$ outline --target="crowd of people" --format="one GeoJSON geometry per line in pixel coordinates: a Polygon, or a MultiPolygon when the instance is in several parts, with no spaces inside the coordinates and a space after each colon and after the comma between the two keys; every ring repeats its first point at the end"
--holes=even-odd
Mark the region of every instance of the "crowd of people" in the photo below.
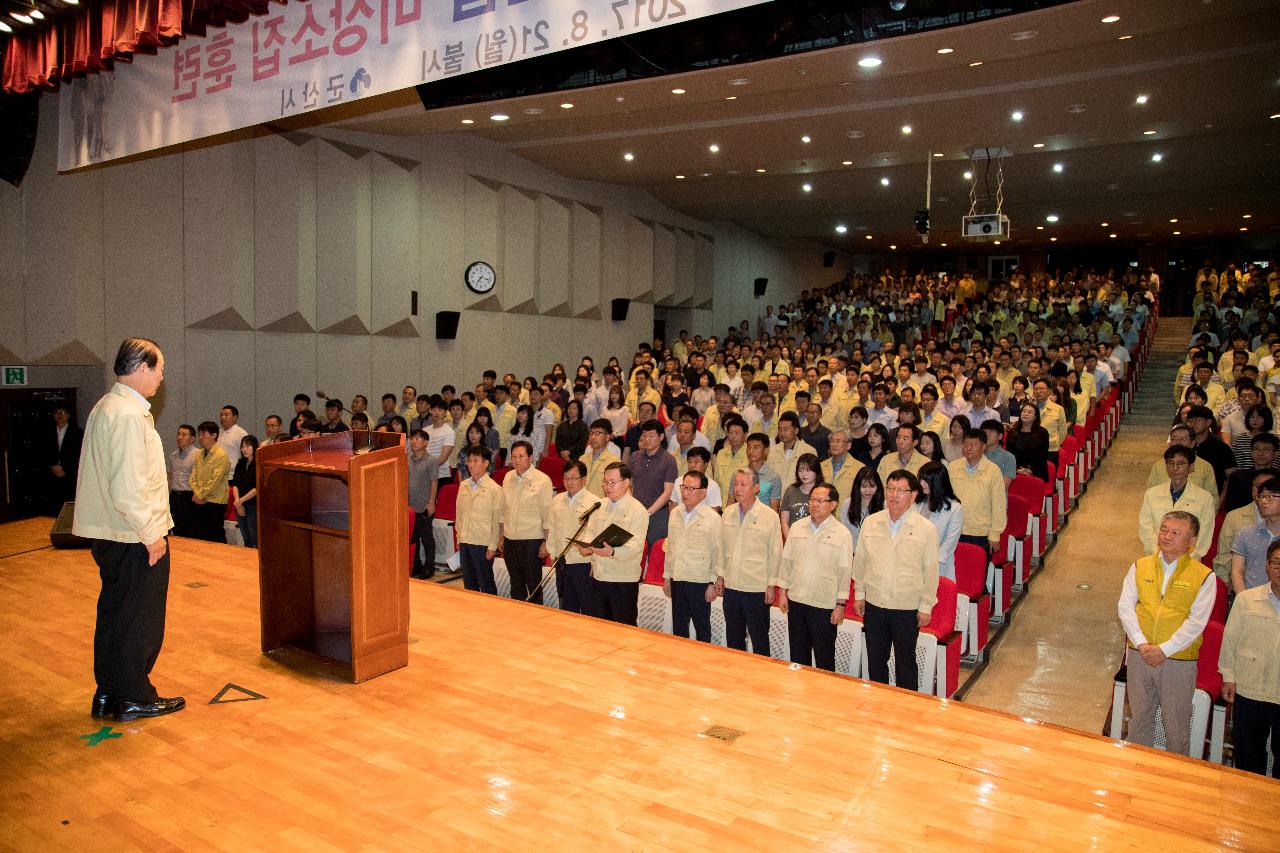
{"type": "MultiPolygon", "coordinates": [[[[450,384],[429,395],[410,385],[380,398],[380,414],[370,413],[366,397],[326,401],[321,420],[307,395],[297,394],[291,418],[267,417],[263,443],[352,428],[406,433],[410,475],[407,499],[416,516],[414,575],[425,578],[435,572],[432,521],[441,489],[456,488],[456,536],[463,581],[467,588],[494,593],[493,560],[502,556],[517,598],[540,602],[543,561],[556,557],[561,606],[634,625],[643,564],[651,547],[662,547],[676,634],[710,640],[710,605],[721,598],[729,646],[768,655],[770,607],[787,615],[791,654],[797,662],[833,669],[836,632],[849,604],[864,622],[872,679],[887,681],[890,649],[897,649],[897,683],[914,687],[915,636],[930,619],[940,577],[954,577],[954,548],[963,541],[993,553],[1006,527],[1006,487],[1019,474],[1043,477],[1072,425],[1084,423],[1113,384],[1125,381],[1138,337],[1150,318],[1160,281],[1152,271],[1036,273],[982,286],[972,277],[885,273],[852,276],[759,315],[715,335],[640,344],[629,363],[585,357],[569,372],[557,363],[540,379],[486,371],[460,393],[450,384]]],[[[179,447],[171,455],[172,514],[197,536],[217,538],[231,501],[247,545],[254,542],[253,440],[239,425],[236,407],[228,405],[214,422],[179,428],[179,447]]]]}
{"type": "Polygon", "coordinates": [[[1221,699],[1232,704],[1232,742],[1235,767],[1253,772],[1266,773],[1268,740],[1280,744],[1280,465],[1273,413],[1280,388],[1280,337],[1276,311],[1280,277],[1273,262],[1268,269],[1230,265],[1220,273],[1207,264],[1196,279],[1194,330],[1173,388],[1174,417],[1167,448],[1153,463],[1139,517],[1139,533],[1144,555],[1128,569],[1117,608],[1127,639],[1126,692],[1132,716],[1127,738],[1150,746],[1156,735],[1156,712],[1159,708],[1168,750],[1189,752],[1193,700],[1206,632],[1215,620],[1222,637],[1217,669],[1222,678],[1221,699]]]}

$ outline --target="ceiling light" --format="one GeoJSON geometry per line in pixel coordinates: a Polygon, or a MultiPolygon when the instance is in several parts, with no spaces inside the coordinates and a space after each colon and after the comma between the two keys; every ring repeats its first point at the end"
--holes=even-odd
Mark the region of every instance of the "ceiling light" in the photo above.
{"type": "Polygon", "coordinates": [[[995,241],[993,241],[993,245],[997,245],[997,246],[1001,244],[1001,241],[997,240],[995,241]]]}
{"type": "Polygon", "coordinates": [[[804,183],[802,186],[802,190],[807,193],[812,192],[812,185],[809,183],[804,183]]]}
{"type": "Polygon", "coordinates": [[[858,65],[863,68],[869,69],[878,67],[882,64],[882,60],[878,57],[874,56],[867,56],[858,60],[858,65]]]}
{"type": "Polygon", "coordinates": [[[757,168],[755,171],[758,173],[765,173],[767,169],[763,168],[757,168]]]}
{"type": "Polygon", "coordinates": [[[1108,227],[1109,223],[1107,222],[1101,222],[1100,225],[1102,227],[1108,227]]]}
{"type": "Polygon", "coordinates": [[[539,115],[543,113],[543,110],[540,108],[525,108],[522,112],[526,115],[539,115]]]}
{"type": "Polygon", "coordinates": [[[678,174],[674,177],[678,180],[683,180],[685,179],[685,175],[681,174],[678,174]]]}
{"type": "Polygon", "coordinates": [[[1250,219],[1252,218],[1252,214],[1245,214],[1241,216],[1244,219],[1250,219]]]}
{"type": "Polygon", "coordinates": [[[1118,234],[1114,233],[1110,233],[1109,236],[1109,238],[1116,238],[1118,234]]]}
{"type": "Polygon", "coordinates": [[[623,156],[623,160],[630,162],[635,159],[635,155],[631,152],[626,152],[623,156]]]}
{"type": "Polygon", "coordinates": [[[1065,110],[1070,114],[1076,115],[1084,113],[1087,109],[1087,105],[1080,103],[1070,104],[1065,110]]]}
{"type": "Polygon", "coordinates": [[[1274,113],[1269,116],[1270,119],[1280,119],[1280,113],[1274,113]]]}
{"type": "Polygon", "coordinates": [[[1043,225],[1038,225],[1034,227],[1037,229],[1035,230],[1045,230],[1043,225]]]}
{"type": "Polygon", "coordinates": [[[701,176],[705,178],[713,176],[711,172],[703,172],[702,171],[701,176]]]}
{"type": "Polygon", "coordinates": [[[891,244],[889,248],[892,250],[896,250],[897,249],[897,245],[895,244],[891,244]]]}
{"type": "Polygon", "coordinates": [[[735,78],[728,81],[728,85],[733,86],[744,86],[749,84],[750,80],[747,78],[735,78]]]}
{"type": "Polygon", "coordinates": [[[711,144],[708,148],[709,152],[714,154],[720,152],[720,147],[716,144],[711,144]]]}
{"type": "Polygon", "coordinates": [[[1158,152],[1151,155],[1152,162],[1161,162],[1164,156],[1158,152]]]}
{"type": "Polygon", "coordinates": [[[1050,237],[1050,242],[1055,242],[1059,239],[1056,237],[1050,237]]]}
{"type": "Polygon", "coordinates": [[[686,93],[686,90],[683,88],[677,88],[672,88],[671,93],[675,95],[682,95],[686,93]]]}
{"type": "Polygon", "coordinates": [[[45,16],[40,10],[33,8],[29,13],[30,17],[39,20],[43,20],[45,16]]]}
{"type": "Polygon", "coordinates": [[[904,135],[908,135],[912,133],[912,127],[909,125],[903,125],[900,132],[904,135]]]}
{"type": "Polygon", "coordinates": [[[467,125],[474,124],[474,120],[469,118],[467,119],[462,119],[461,122],[462,124],[467,125]]]}
{"type": "Polygon", "coordinates": [[[869,234],[867,235],[865,235],[865,239],[868,240],[872,240],[873,238],[873,236],[869,234]]]}
{"type": "Polygon", "coordinates": [[[1101,19],[1101,23],[1110,24],[1118,22],[1120,20],[1120,16],[1116,15],[1109,15],[1101,19]]]}
{"type": "Polygon", "coordinates": [[[1028,30],[1026,31],[1020,31],[1015,33],[1010,36],[1011,40],[1022,41],[1033,39],[1038,35],[1038,31],[1028,30]]]}
{"type": "Polygon", "coordinates": [[[575,105],[572,103],[566,102],[560,104],[560,108],[565,109],[572,109],[575,105]]]}
{"type": "Polygon", "coordinates": [[[1052,171],[1056,173],[1062,173],[1065,167],[1063,163],[1054,163],[1052,167],[1052,171]]]}
{"type": "Polygon", "coordinates": [[[1012,121],[1018,122],[1022,121],[1024,117],[1024,113],[1020,110],[1016,110],[1011,113],[1010,117],[1012,121]]]}
{"type": "Polygon", "coordinates": [[[945,242],[939,244],[942,247],[947,247],[948,244],[945,242]]]}
{"type": "Polygon", "coordinates": [[[969,62],[969,67],[978,67],[984,64],[983,63],[982,61],[975,61],[970,63],[969,62]]]}
{"type": "Polygon", "coordinates": [[[1240,230],[1242,232],[1246,232],[1249,230],[1248,227],[1240,227],[1239,231],[1240,230]]]}
{"type": "Polygon", "coordinates": [[[1135,99],[1135,103],[1138,105],[1143,105],[1148,104],[1149,96],[1145,94],[1139,94],[1135,99]]]}
{"type": "Polygon", "coordinates": [[[940,152],[935,152],[932,157],[939,158],[944,157],[944,154],[940,152]]]}
{"type": "Polygon", "coordinates": [[[625,100],[625,96],[622,96],[618,95],[620,96],[615,96],[615,102],[618,103],[623,103],[625,100]]]}
{"type": "Polygon", "coordinates": [[[11,33],[13,29],[6,23],[0,20],[0,32],[11,33]]]}
{"type": "Polygon", "coordinates": [[[1175,217],[1176,218],[1170,218],[1169,221],[1171,224],[1176,223],[1180,220],[1179,219],[1175,217]]]}
{"type": "Polygon", "coordinates": [[[29,16],[20,12],[15,11],[11,11],[10,14],[13,18],[23,23],[28,24],[33,23],[33,19],[29,16]]]}
{"type": "Polygon", "coordinates": [[[854,162],[850,160],[845,160],[841,162],[843,166],[851,166],[854,162]]]}
{"type": "Polygon", "coordinates": [[[843,225],[844,224],[840,224],[834,227],[837,234],[843,234],[847,233],[847,226],[843,225]]]}
{"type": "Polygon", "coordinates": [[[509,115],[502,113],[496,113],[490,116],[491,121],[500,122],[506,121],[509,119],[509,115]]]}
{"type": "Polygon", "coordinates": [[[885,187],[890,186],[890,180],[888,176],[880,178],[880,184],[885,187]]]}
{"type": "Polygon", "coordinates": [[[969,181],[973,179],[973,173],[970,171],[965,171],[963,174],[963,180],[969,181]]]}
{"type": "Polygon", "coordinates": [[[725,100],[730,101],[736,100],[738,96],[727,96],[726,95],[725,100]]]}
{"type": "Polygon", "coordinates": [[[807,144],[811,142],[811,138],[808,134],[801,136],[801,142],[807,144]]]}
{"type": "Polygon", "coordinates": [[[1158,132],[1153,129],[1143,130],[1143,135],[1147,136],[1154,135],[1158,132]]]}
{"type": "Polygon", "coordinates": [[[1133,38],[1133,36],[1131,35],[1123,35],[1117,38],[1117,40],[1129,40],[1133,38]]]}
{"type": "Polygon", "coordinates": [[[955,49],[947,47],[937,49],[937,53],[943,55],[953,53],[955,49]]]}
{"type": "Polygon", "coordinates": [[[1171,233],[1174,235],[1181,235],[1181,231],[1179,230],[1175,230],[1171,233]]]}
{"type": "Polygon", "coordinates": [[[1045,147],[1045,143],[1034,143],[1032,147],[1037,149],[1045,147]]]}
{"type": "Polygon", "coordinates": [[[1055,214],[1051,214],[1046,217],[1046,221],[1050,223],[1055,223],[1059,221],[1059,216],[1055,214]]]}

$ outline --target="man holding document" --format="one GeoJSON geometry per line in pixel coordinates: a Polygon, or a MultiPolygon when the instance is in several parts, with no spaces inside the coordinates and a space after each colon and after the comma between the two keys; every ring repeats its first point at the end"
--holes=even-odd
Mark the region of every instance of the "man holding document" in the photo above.
{"type": "Polygon", "coordinates": [[[601,478],[606,500],[593,514],[580,539],[579,554],[592,557],[590,597],[587,610],[589,615],[633,626],[637,623],[638,590],[642,572],[641,557],[649,520],[647,509],[630,494],[631,472],[628,466],[620,462],[609,464],[601,478]],[[624,543],[619,536],[608,536],[613,543],[599,541],[602,534],[608,534],[612,525],[630,535],[624,543]]]}

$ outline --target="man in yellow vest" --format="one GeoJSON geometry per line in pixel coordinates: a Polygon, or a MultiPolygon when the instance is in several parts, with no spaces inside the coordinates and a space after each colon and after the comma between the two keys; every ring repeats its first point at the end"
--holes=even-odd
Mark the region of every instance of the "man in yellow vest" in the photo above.
{"type": "Polygon", "coordinates": [[[1154,554],[1138,558],[1126,575],[1118,605],[1118,615],[1129,641],[1126,655],[1127,691],[1131,714],[1127,741],[1148,746],[1153,745],[1156,708],[1160,708],[1168,751],[1189,755],[1192,702],[1196,681],[1198,652],[1217,591],[1212,571],[1189,555],[1200,533],[1198,518],[1185,511],[1171,511],[1162,516],[1154,554]]]}

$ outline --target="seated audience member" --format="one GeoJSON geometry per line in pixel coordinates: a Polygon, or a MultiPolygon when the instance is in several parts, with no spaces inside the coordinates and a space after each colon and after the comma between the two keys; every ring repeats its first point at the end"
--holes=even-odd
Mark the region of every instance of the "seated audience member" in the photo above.
{"type": "MultiPolygon", "coordinates": [[[[1189,755],[1192,701],[1196,685],[1197,660],[1203,632],[1213,607],[1217,589],[1210,569],[1191,556],[1202,533],[1197,517],[1190,513],[1176,509],[1161,515],[1154,548],[1129,568],[1116,609],[1128,641],[1126,660],[1128,702],[1132,713],[1126,740],[1146,746],[1153,746],[1156,710],[1161,712],[1168,751],[1189,755]]],[[[1183,454],[1186,448],[1169,448],[1183,454]]]]}
{"type": "MultiPolygon", "coordinates": [[[[1280,646],[1280,543],[1273,542],[1266,549],[1266,572],[1268,581],[1238,595],[1225,626],[1219,658],[1219,670],[1223,678],[1222,698],[1232,705],[1232,736],[1234,764],[1237,769],[1258,774],[1266,773],[1268,739],[1273,753],[1280,742],[1280,668],[1277,664],[1276,651],[1280,646]]],[[[1280,761],[1272,761],[1271,777],[1280,779],[1280,761]]]]}
{"type": "Polygon", "coordinates": [[[1188,481],[1195,462],[1193,451],[1180,445],[1173,445],[1166,449],[1164,455],[1169,482],[1152,487],[1145,492],[1139,519],[1139,535],[1144,551],[1153,553],[1156,547],[1160,521],[1167,513],[1176,510],[1188,512],[1197,519],[1198,539],[1191,549],[1192,558],[1198,560],[1207,552],[1211,544],[1216,512],[1212,496],[1188,481]]]}

